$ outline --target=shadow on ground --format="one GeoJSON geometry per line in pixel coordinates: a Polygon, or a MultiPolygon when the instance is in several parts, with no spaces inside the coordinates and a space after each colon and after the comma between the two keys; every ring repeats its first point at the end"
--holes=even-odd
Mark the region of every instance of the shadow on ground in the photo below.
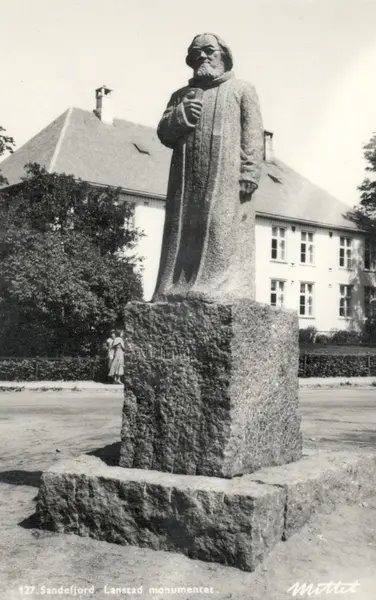
{"type": "Polygon", "coordinates": [[[18,525],[19,526],[25,529],[38,529],[39,527],[38,517],[36,512],[19,522],[18,525]]]}
{"type": "Polygon", "coordinates": [[[110,444],[87,453],[90,456],[94,456],[99,458],[109,466],[119,466],[120,450],[120,442],[115,442],[117,443],[110,444]]]}
{"type": "Polygon", "coordinates": [[[35,487],[39,488],[42,471],[38,471],[10,470],[12,471],[6,471],[0,472],[0,483],[3,483],[22,486],[23,485],[35,487]]]}

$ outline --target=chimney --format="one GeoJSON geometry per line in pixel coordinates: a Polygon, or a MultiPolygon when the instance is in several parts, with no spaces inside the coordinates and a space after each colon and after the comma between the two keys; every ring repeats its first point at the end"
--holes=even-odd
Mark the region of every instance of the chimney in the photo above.
{"type": "Polygon", "coordinates": [[[265,130],[264,133],[264,160],[267,162],[273,162],[274,158],[273,141],[273,133],[265,130]]]}
{"type": "Polygon", "coordinates": [[[95,90],[96,96],[96,108],[94,112],[101,121],[108,124],[113,124],[112,101],[111,95],[112,91],[104,85],[95,90]]]}

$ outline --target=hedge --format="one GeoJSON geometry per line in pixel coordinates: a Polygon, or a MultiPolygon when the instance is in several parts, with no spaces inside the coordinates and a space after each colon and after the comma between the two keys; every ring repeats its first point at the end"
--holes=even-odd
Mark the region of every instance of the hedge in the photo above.
{"type": "Polygon", "coordinates": [[[299,359],[299,377],[305,378],[312,377],[349,377],[372,376],[376,376],[376,355],[363,355],[343,354],[339,355],[313,354],[302,354],[299,359]]]}
{"type": "Polygon", "coordinates": [[[83,381],[88,380],[101,381],[105,381],[107,373],[107,364],[103,357],[75,357],[41,358],[0,358],[0,381],[83,381]]]}
{"type": "Polygon", "coordinates": [[[299,330],[299,343],[312,343],[314,342],[317,335],[317,328],[313,326],[312,326],[300,329],[299,330]]]}
{"type": "Polygon", "coordinates": [[[310,325],[310,327],[299,329],[299,342],[301,345],[306,344],[315,344],[352,345],[369,345],[367,344],[376,345],[376,331],[365,331],[338,330],[334,329],[326,332],[319,332],[316,327],[310,325]]]}
{"type": "MultiPolygon", "coordinates": [[[[0,358],[0,381],[102,381],[106,381],[107,373],[107,361],[102,357],[71,357],[49,358],[0,358]]],[[[343,377],[376,376],[376,355],[365,355],[343,354],[339,355],[315,354],[302,354],[299,359],[299,377],[305,378],[314,377],[343,377]]]]}

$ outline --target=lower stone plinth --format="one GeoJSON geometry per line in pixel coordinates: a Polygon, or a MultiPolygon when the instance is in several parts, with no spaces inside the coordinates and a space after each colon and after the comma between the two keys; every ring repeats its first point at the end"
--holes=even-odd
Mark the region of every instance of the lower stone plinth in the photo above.
{"type": "Polygon", "coordinates": [[[38,502],[38,515],[41,526],[54,531],[72,533],[110,542],[181,553],[193,558],[235,566],[248,571],[254,569],[282,536],[283,532],[284,506],[285,492],[279,488],[247,481],[240,478],[233,480],[170,474],[153,471],[108,467],[98,458],[85,456],[78,459],[57,464],[42,476],[38,502]]]}
{"type": "Polygon", "coordinates": [[[376,455],[342,453],[315,453],[289,465],[262,469],[257,473],[231,479],[171,474],[154,471],[109,467],[98,458],[84,455],[74,460],[60,461],[43,474],[37,502],[37,518],[41,527],[58,532],[72,533],[110,542],[180,553],[192,558],[234,566],[246,571],[253,571],[278,541],[285,539],[306,523],[315,510],[332,510],[338,502],[358,502],[374,490],[376,483],[376,455]]]}
{"type": "Polygon", "coordinates": [[[131,303],[125,309],[125,386],[120,465],[124,467],[149,469],[174,473],[227,477],[253,472],[262,467],[288,463],[301,457],[302,443],[298,405],[298,319],[296,313],[245,300],[211,304],[197,299],[177,302],[131,303]]]}
{"type": "Polygon", "coordinates": [[[291,464],[277,467],[264,468],[251,475],[248,479],[270,485],[278,485],[286,491],[286,507],[283,539],[287,539],[304,525],[315,511],[330,511],[339,503],[350,504],[359,502],[374,492],[376,485],[376,454],[371,454],[352,452],[324,452],[310,451],[301,460],[291,464]]]}

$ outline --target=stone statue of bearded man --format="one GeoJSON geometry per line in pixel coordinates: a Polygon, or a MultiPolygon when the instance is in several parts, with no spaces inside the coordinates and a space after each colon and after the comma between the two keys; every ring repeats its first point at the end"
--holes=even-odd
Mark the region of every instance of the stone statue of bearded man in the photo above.
{"type": "Polygon", "coordinates": [[[194,38],[188,50],[186,62],[193,70],[193,76],[188,85],[173,94],[158,126],[158,136],[162,143],[173,150],[166,204],[166,213],[159,272],[153,301],[195,297],[210,301],[239,298],[254,299],[255,287],[254,257],[255,251],[254,210],[251,198],[258,186],[264,150],[263,129],[258,99],[253,84],[234,78],[231,49],[217,36],[212,34],[201,34],[194,38]]]}

